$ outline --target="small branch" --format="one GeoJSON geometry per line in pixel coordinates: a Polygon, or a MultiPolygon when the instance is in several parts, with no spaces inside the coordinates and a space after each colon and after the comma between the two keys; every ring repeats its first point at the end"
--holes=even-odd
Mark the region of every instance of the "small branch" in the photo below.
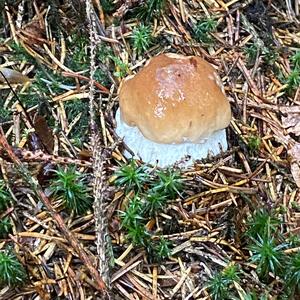
{"type": "Polygon", "coordinates": [[[66,239],[75,250],[75,251],[86,267],[93,278],[99,291],[105,292],[106,289],[105,284],[98,272],[93,266],[92,262],[82,246],[75,237],[68,229],[61,215],[56,212],[52,206],[49,200],[36,180],[32,178],[29,172],[15,154],[12,148],[8,143],[6,139],[3,131],[0,126],[0,145],[7,153],[9,157],[14,163],[16,167],[25,179],[30,185],[37,198],[43,203],[49,212],[51,216],[55,221],[57,225],[66,239]]]}
{"type": "MultiPolygon", "coordinates": [[[[11,148],[13,152],[16,157],[18,157],[22,162],[23,160],[28,161],[28,160],[33,161],[50,162],[58,164],[72,164],[85,167],[91,167],[92,165],[93,164],[89,161],[73,158],[59,156],[55,155],[51,155],[47,154],[42,151],[35,151],[35,152],[27,150],[11,148]]],[[[3,159],[7,158],[3,150],[1,148],[0,153],[0,155],[3,159]]]]}

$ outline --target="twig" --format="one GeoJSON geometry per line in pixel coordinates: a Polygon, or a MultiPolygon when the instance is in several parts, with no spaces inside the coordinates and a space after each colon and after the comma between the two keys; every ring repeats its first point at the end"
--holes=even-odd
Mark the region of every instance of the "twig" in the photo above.
{"type": "MultiPolygon", "coordinates": [[[[12,148],[12,152],[13,151],[15,156],[19,158],[21,160],[29,161],[33,161],[52,162],[58,164],[72,164],[80,166],[89,167],[93,166],[91,165],[93,164],[89,161],[78,159],[68,157],[64,157],[55,155],[51,155],[47,154],[42,151],[35,151],[35,152],[27,150],[19,149],[12,148]]],[[[0,157],[1,157],[5,158],[5,154],[0,149],[0,157]]]]}
{"type": "Polygon", "coordinates": [[[45,194],[37,181],[33,178],[31,176],[29,172],[22,163],[16,156],[10,145],[8,143],[6,139],[3,131],[0,126],[0,144],[7,153],[9,157],[14,163],[16,167],[25,179],[30,185],[37,198],[44,204],[55,221],[57,225],[61,230],[64,236],[74,249],[86,267],[89,271],[94,280],[96,281],[98,290],[104,292],[106,288],[103,280],[97,271],[93,266],[92,262],[82,246],[75,237],[68,229],[62,217],[55,211],[50,202],[48,198],[45,194]]]}

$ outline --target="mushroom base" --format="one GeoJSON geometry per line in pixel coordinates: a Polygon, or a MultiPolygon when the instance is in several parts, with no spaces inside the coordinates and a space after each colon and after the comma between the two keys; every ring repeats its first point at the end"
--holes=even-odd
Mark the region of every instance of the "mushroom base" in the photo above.
{"type": "MultiPolygon", "coordinates": [[[[214,156],[218,154],[222,151],[226,151],[228,147],[225,129],[217,131],[204,141],[202,143],[162,144],[151,141],[144,137],[138,128],[129,126],[122,121],[120,117],[120,109],[118,109],[116,115],[117,126],[116,131],[119,137],[123,139],[125,143],[135,154],[134,158],[140,158],[143,162],[161,167],[167,167],[179,162],[179,163],[185,167],[193,164],[194,161],[206,158],[210,155],[214,156]]],[[[124,155],[128,158],[132,157],[128,151],[125,151],[124,155]]]]}

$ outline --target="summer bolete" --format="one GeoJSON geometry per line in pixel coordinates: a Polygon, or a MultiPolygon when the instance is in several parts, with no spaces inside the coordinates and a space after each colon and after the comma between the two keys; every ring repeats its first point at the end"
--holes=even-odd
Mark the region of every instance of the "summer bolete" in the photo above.
{"type": "Polygon", "coordinates": [[[145,162],[159,165],[163,167],[172,164],[186,156],[190,156],[192,160],[204,158],[210,153],[215,155],[227,149],[227,145],[225,128],[229,125],[231,117],[231,110],[229,102],[224,93],[224,89],[221,81],[215,70],[209,63],[197,56],[186,56],[170,53],[166,53],[157,56],[149,60],[144,67],[136,75],[127,77],[121,84],[119,90],[119,99],[120,107],[116,115],[118,135],[123,138],[128,147],[145,162]]]}

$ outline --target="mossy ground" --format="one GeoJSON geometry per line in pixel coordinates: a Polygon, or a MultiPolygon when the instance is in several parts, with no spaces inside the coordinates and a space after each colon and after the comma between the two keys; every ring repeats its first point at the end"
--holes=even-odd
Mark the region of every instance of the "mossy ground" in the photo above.
{"type": "MultiPolygon", "coordinates": [[[[109,278],[111,299],[298,299],[300,283],[299,237],[300,215],[300,142],[299,138],[300,104],[300,16],[297,1],[195,1],[191,0],[103,1],[6,1],[6,9],[0,9],[1,39],[0,49],[2,65],[24,73],[33,80],[26,85],[1,83],[0,88],[0,180],[0,249],[2,257],[0,261],[0,299],[100,299],[100,281],[96,274],[99,268],[102,278],[109,278]],[[221,155],[197,162],[190,168],[165,170],[126,160],[122,154],[124,146],[114,133],[114,115],[118,105],[117,89],[123,77],[138,71],[147,59],[162,52],[174,52],[189,55],[199,55],[215,66],[221,77],[232,108],[233,118],[227,130],[229,150],[221,155]],[[104,166],[99,161],[93,164],[95,133],[99,134],[98,142],[106,158],[104,166]],[[104,199],[103,212],[94,213],[91,202],[100,198],[104,199]],[[103,246],[96,243],[101,233],[96,225],[109,230],[103,246]],[[98,264],[101,249],[110,265],[104,272],[98,264]],[[94,14],[96,36],[89,31],[89,18],[94,14]],[[94,89],[90,92],[90,73],[95,79],[94,89]],[[4,268],[8,258],[12,268],[6,273],[4,268]],[[86,3],[90,3],[93,7],[86,16],[86,3]],[[100,222],[104,216],[109,226],[100,222]],[[21,280],[7,281],[14,276],[21,280]]],[[[0,1],[0,8],[5,6],[5,1],[0,1]]]]}

